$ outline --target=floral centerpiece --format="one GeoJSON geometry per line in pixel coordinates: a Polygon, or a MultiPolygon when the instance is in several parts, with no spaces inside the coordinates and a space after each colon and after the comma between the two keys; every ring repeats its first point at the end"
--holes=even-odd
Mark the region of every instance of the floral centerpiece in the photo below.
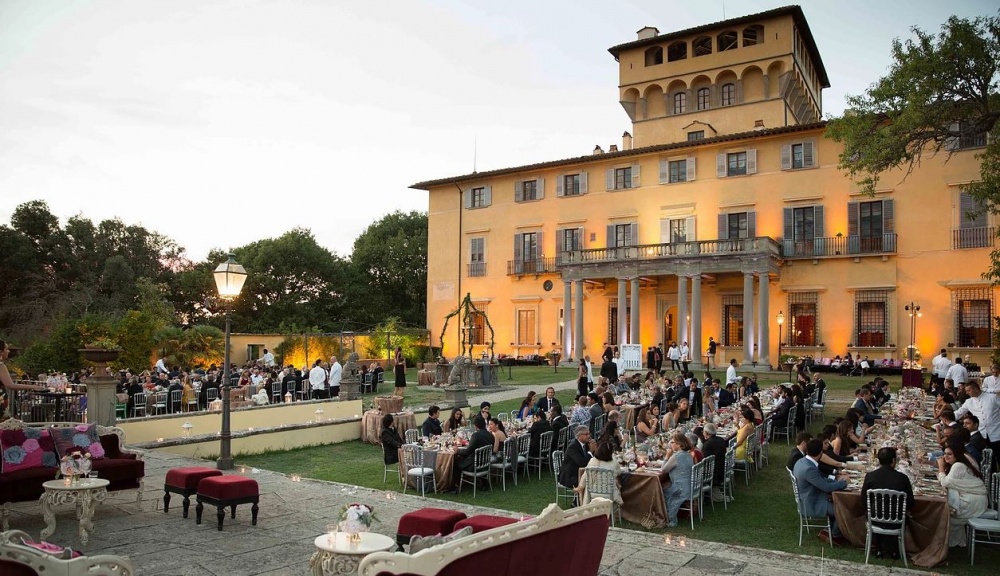
{"type": "Polygon", "coordinates": [[[339,517],[340,521],[340,530],[349,534],[354,537],[361,532],[367,532],[375,518],[373,507],[366,504],[356,503],[352,503],[347,505],[342,509],[339,517]]]}
{"type": "Polygon", "coordinates": [[[76,451],[63,456],[60,465],[60,472],[63,478],[70,484],[75,484],[80,476],[84,476],[90,473],[92,468],[91,453],[87,452],[83,453],[76,451]]]}

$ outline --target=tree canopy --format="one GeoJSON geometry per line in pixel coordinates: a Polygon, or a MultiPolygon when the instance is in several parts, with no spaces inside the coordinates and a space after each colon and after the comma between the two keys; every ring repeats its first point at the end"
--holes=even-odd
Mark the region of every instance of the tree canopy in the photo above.
{"type": "MultiPolygon", "coordinates": [[[[979,204],[982,210],[1000,214],[1000,91],[997,86],[1000,67],[1000,16],[969,19],[950,17],[936,36],[913,27],[914,38],[905,41],[895,40],[892,46],[892,63],[888,73],[873,84],[861,95],[848,96],[848,109],[842,117],[830,121],[827,135],[844,145],[838,163],[865,192],[871,193],[886,174],[894,170],[903,170],[905,179],[924,157],[943,154],[949,157],[965,142],[983,142],[986,146],[977,155],[980,165],[980,180],[962,186],[979,204]]],[[[1000,281],[1000,258],[994,250],[992,270],[986,275],[1000,281]]]]}

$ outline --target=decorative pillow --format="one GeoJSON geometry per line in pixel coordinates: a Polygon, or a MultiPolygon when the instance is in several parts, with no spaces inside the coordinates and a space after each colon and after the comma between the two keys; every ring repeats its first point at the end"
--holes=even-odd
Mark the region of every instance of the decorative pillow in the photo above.
{"type": "Polygon", "coordinates": [[[0,430],[0,452],[2,452],[2,472],[8,472],[31,468],[58,468],[58,462],[53,441],[47,429],[31,427],[27,427],[17,430],[0,430]]]}
{"type": "Polygon", "coordinates": [[[42,541],[33,541],[26,538],[22,538],[22,544],[29,547],[36,549],[61,559],[68,560],[82,556],[82,554],[69,548],[65,548],[58,545],[42,541]]]}
{"type": "Polygon", "coordinates": [[[57,455],[61,458],[75,452],[89,452],[92,459],[101,459],[105,457],[105,452],[101,443],[95,424],[80,424],[73,427],[63,428],[53,428],[49,429],[55,444],[57,455]]]}
{"type": "Polygon", "coordinates": [[[411,537],[409,548],[409,554],[414,554],[422,550],[446,543],[456,539],[471,535],[473,532],[473,526],[466,526],[460,530],[446,536],[437,535],[431,536],[423,536],[415,535],[411,537]]]}

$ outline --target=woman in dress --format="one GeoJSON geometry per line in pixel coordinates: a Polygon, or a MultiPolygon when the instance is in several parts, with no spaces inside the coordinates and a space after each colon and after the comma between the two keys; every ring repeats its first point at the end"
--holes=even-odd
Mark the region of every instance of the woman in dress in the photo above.
{"type": "Polygon", "coordinates": [[[752,463],[753,461],[747,450],[748,444],[747,440],[754,432],[754,416],[753,411],[745,407],[741,410],[742,422],[736,436],[735,455],[735,459],[752,463]]]}
{"type": "Polygon", "coordinates": [[[581,358],[578,365],[578,396],[586,396],[589,390],[587,368],[586,361],[582,358],[581,358]]]}
{"type": "Polygon", "coordinates": [[[182,378],[182,390],[181,407],[183,411],[187,411],[191,408],[189,402],[195,401],[197,397],[196,393],[191,383],[189,376],[185,374],[182,378]]]}
{"type": "Polygon", "coordinates": [[[702,402],[705,418],[713,416],[718,409],[716,400],[711,387],[705,386],[703,390],[702,402]]]}
{"type": "Polygon", "coordinates": [[[455,432],[466,426],[464,415],[464,412],[459,408],[455,408],[449,417],[442,428],[446,432],[455,432]]]}
{"type": "Polygon", "coordinates": [[[853,455],[854,449],[857,445],[851,440],[851,423],[847,420],[843,420],[837,427],[836,433],[831,442],[831,449],[836,459],[842,462],[848,461],[849,457],[853,455]]]}
{"type": "Polygon", "coordinates": [[[762,411],[762,407],[759,398],[756,396],[750,396],[746,405],[753,413],[753,421],[755,425],[761,425],[764,421],[762,411]]]}
{"type": "Polygon", "coordinates": [[[494,436],[493,452],[495,456],[503,450],[503,444],[507,437],[502,422],[495,418],[489,418],[488,431],[494,436]]]}
{"type": "MultiPolygon", "coordinates": [[[[623,501],[620,493],[619,482],[621,471],[619,464],[613,455],[614,451],[612,443],[604,440],[602,435],[602,440],[598,443],[597,447],[592,456],[585,469],[599,468],[613,471],[614,483],[612,497],[617,504],[621,505],[623,501]]],[[[581,495],[583,505],[589,503],[591,499],[591,495],[588,489],[588,475],[585,471],[581,478],[578,487],[574,489],[581,495]]]]}
{"type": "Polygon", "coordinates": [[[668,523],[668,527],[677,527],[677,514],[682,504],[690,498],[690,487],[692,470],[694,462],[690,451],[692,447],[687,437],[682,432],[677,432],[671,437],[669,456],[663,470],[669,473],[671,483],[664,491],[664,496],[668,523]]]}
{"type": "Polygon", "coordinates": [[[659,432],[659,405],[653,404],[643,410],[640,416],[639,421],[636,427],[636,442],[642,442],[659,432]]]}
{"type": "Polygon", "coordinates": [[[527,395],[521,404],[518,410],[517,417],[520,420],[527,420],[530,418],[534,408],[534,399],[536,395],[536,391],[529,391],[527,395]]]}
{"type": "Polygon", "coordinates": [[[938,460],[938,479],[942,486],[948,490],[948,502],[951,515],[949,538],[949,546],[966,546],[966,529],[967,519],[979,516],[987,509],[987,490],[979,471],[966,464],[967,458],[965,448],[961,441],[952,438],[946,446],[943,457],[938,460]]]}
{"type": "Polygon", "coordinates": [[[614,394],[611,392],[605,392],[603,395],[603,407],[606,414],[607,414],[616,409],[615,398],[614,394]]]}
{"type": "Polygon", "coordinates": [[[380,434],[380,440],[383,450],[384,464],[388,466],[399,462],[399,448],[403,446],[404,442],[395,426],[393,415],[389,414],[385,414],[382,419],[382,430],[380,434]]]}
{"type": "Polygon", "coordinates": [[[11,390],[22,390],[40,392],[48,390],[45,385],[35,385],[15,384],[5,364],[9,356],[10,350],[5,341],[0,340],[0,423],[10,417],[9,407],[10,403],[11,390]]]}
{"type": "Polygon", "coordinates": [[[394,396],[403,397],[406,384],[406,372],[405,361],[401,346],[397,346],[395,351],[394,362],[395,385],[394,396]]]}

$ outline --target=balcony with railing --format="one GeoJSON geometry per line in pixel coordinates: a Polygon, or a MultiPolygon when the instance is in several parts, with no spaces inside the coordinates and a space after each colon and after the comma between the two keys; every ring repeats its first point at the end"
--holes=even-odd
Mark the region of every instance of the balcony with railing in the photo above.
{"type": "Polygon", "coordinates": [[[769,236],[756,238],[730,239],[639,245],[579,250],[559,253],[557,264],[562,265],[571,265],[575,264],[680,259],[705,256],[732,256],[744,254],[753,254],[779,256],[779,244],[769,236]]]}
{"type": "Polygon", "coordinates": [[[783,240],[781,244],[781,256],[787,259],[890,254],[897,251],[897,235],[893,233],[885,233],[878,236],[871,237],[851,236],[822,237],[809,240],[783,240]]]}
{"type": "Polygon", "coordinates": [[[963,228],[953,229],[952,249],[962,249],[992,247],[995,245],[996,235],[996,227],[975,227],[973,228],[963,228]]]}
{"type": "Polygon", "coordinates": [[[482,277],[486,276],[487,268],[487,264],[484,262],[472,262],[467,265],[467,277],[482,277]]]}
{"type": "Polygon", "coordinates": [[[528,275],[532,274],[536,275],[553,273],[557,272],[555,264],[556,259],[552,257],[548,258],[542,257],[527,259],[511,260],[507,262],[507,276],[513,276],[528,275]]]}

